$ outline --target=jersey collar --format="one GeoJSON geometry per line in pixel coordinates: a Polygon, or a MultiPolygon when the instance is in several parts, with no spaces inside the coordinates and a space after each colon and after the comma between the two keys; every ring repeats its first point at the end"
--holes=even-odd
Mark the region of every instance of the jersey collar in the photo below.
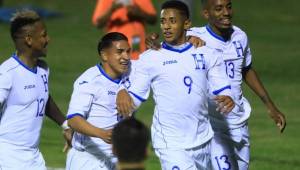
{"type": "Polygon", "coordinates": [[[121,80],[120,78],[118,79],[113,79],[107,74],[106,74],[101,65],[102,64],[97,64],[97,66],[101,74],[109,80],[117,84],[119,84],[121,80]]]}
{"type": "Polygon", "coordinates": [[[226,42],[226,40],[222,37],[218,35],[213,31],[209,25],[206,25],[206,29],[210,34],[211,35],[215,38],[223,42],[226,42]]]}
{"type": "Polygon", "coordinates": [[[165,42],[162,43],[162,48],[164,48],[164,49],[180,53],[184,52],[191,48],[193,45],[190,43],[185,43],[183,47],[181,48],[176,48],[176,46],[172,46],[168,44],[165,42]]]}
{"type": "Polygon", "coordinates": [[[37,67],[31,68],[24,64],[19,58],[15,52],[12,56],[12,58],[13,58],[22,66],[27,70],[35,74],[37,73],[37,67]]]}

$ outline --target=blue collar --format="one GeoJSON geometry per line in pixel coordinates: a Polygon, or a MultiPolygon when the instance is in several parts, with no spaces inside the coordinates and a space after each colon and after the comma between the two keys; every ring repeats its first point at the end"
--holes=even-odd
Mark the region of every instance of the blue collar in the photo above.
{"type": "Polygon", "coordinates": [[[180,53],[184,52],[189,49],[193,46],[191,43],[187,43],[186,46],[181,49],[177,49],[170,45],[165,42],[162,43],[162,48],[164,48],[164,49],[180,53]]]}
{"type": "Polygon", "coordinates": [[[12,58],[13,58],[22,66],[27,70],[35,74],[37,73],[37,67],[31,68],[24,64],[19,58],[15,52],[13,55],[12,53],[12,58]]]}
{"type": "Polygon", "coordinates": [[[101,74],[109,80],[117,84],[119,84],[121,80],[120,78],[118,79],[113,79],[107,74],[105,72],[100,64],[97,64],[97,66],[101,74]]]}
{"type": "Polygon", "coordinates": [[[206,28],[209,33],[215,38],[223,42],[226,42],[224,38],[218,35],[213,31],[209,25],[206,25],[206,28]]]}

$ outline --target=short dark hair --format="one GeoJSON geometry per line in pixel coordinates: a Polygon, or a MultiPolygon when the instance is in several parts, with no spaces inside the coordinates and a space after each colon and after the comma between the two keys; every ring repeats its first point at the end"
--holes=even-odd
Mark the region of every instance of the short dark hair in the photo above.
{"type": "Polygon", "coordinates": [[[148,128],[141,122],[138,120],[134,118],[127,118],[118,123],[114,128],[112,134],[112,143],[114,151],[119,161],[122,162],[130,163],[137,162],[141,162],[145,160],[146,158],[146,152],[147,146],[149,142],[150,137],[148,128]]]}
{"type": "Polygon", "coordinates": [[[100,54],[103,49],[106,49],[112,46],[112,42],[114,41],[118,41],[123,40],[128,41],[128,39],[124,34],[117,32],[111,32],[109,33],[108,33],[102,37],[98,44],[98,54],[100,54]]]}
{"type": "Polygon", "coordinates": [[[161,9],[161,10],[169,8],[173,8],[178,10],[182,12],[184,16],[188,17],[187,18],[188,20],[190,16],[189,15],[189,9],[188,7],[184,2],[176,0],[167,0],[169,1],[166,1],[162,4],[161,9]]]}
{"type": "Polygon", "coordinates": [[[11,36],[14,41],[18,36],[18,35],[22,33],[22,28],[26,27],[24,26],[32,25],[37,22],[42,20],[41,19],[40,17],[36,12],[29,10],[23,10],[15,13],[11,20],[10,31],[11,36]]]}

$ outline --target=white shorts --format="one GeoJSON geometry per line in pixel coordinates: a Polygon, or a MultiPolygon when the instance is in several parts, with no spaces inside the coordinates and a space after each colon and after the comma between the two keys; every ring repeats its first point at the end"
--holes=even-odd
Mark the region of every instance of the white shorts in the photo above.
{"type": "Polygon", "coordinates": [[[214,170],[221,170],[225,169],[238,170],[247,170],[249,166],[250,152],[249,134],[247,125],[245,125],[241,127],[236,129],[232,129],[227,132],[215,132],[215,134],[212,140],[211,145],[211,155],[212,165],[214,170]]]}
{"type": "Polygon", "coordinates": [[[162,170],[207,170],[211,169],[210,152],[210,141],[206,143],[197,147],[189,149],[169,149],[165,148],[161,149],[156,148],[155,151],[156,155],[160,158],[161,166],[162,170]]]}
{"type": "Polygon", "coordinates": [[[42,155],[39,150],[38,148],[31,148],[19,146],[14,145],[0,142],[0,170],[21,170],[19,169],[26,170],[46,170],[45,162],[42,155]]]}
{"type": "Polygon", "coordinates": [[[85,151],[79,151],[73,148],[71,148],[68,153],[67,156],[66,166],[66,170],[115,170],[116,158],[107,157],[103,157],[100,159],[93,155],[85,151]]]}

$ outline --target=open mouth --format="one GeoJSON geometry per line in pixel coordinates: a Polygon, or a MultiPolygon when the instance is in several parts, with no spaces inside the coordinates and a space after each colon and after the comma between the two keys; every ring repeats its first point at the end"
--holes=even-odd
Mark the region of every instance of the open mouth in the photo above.
{"type": "Polygon", "coordinates": [[[220,20],[222,24],[227,25],[231,25],[231,19],[229,18],[225,18],[220,20]]]}
{"type": "Polygon", "coordinates": [[[168,32],[165,32],[163,33],[165,38],[171,38],[172,37],[172,33],[168,32]]]}

